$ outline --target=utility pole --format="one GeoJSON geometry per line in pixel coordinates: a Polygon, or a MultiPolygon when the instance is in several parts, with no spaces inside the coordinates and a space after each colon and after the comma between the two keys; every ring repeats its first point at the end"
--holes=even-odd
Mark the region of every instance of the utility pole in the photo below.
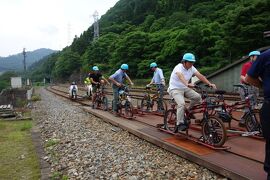
{"type": "Polygon", "coordinates": [[[99,16],[97,11],[95,11],[93,15],[94,21],[94,40],[97,40],[99,37],[99,21],[98,23],[99,19],[99,16]]]}
{"type": "Polygon", "coordinates": [[[26,52],[24,47],[23,50],[23,62],[24,70],[24,74],[26,71],[26,52]]]}

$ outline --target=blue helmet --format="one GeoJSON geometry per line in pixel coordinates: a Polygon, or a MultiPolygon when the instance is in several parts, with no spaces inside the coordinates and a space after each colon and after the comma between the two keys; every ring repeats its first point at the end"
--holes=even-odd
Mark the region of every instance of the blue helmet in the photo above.
{"type": "Polygon", "coordinates": [[[157,67],[157,63],[153,62],[150,64],[150,68],[157,67]]]}
{"type": "Polygon", "coordinates": [[[183,57],[184,62],[185,61],[194,62],[197,60],[195,60],[195,56],[191,53],[185,53],[183,57]]]}
{"type": "Polygon", "coordinates": [[[249,53],[249,57],[252,56],[259,56],[260,54],[260,52],[258,51],[252,51],[249,53]]]}
{"type": "Polygon", "coordinates": [[[98,66],[93,66],[93,68],[91,68],[95,71],[98,71],[99,70],[98,66]]]}
{"type": "Polygon", "coordinates": [[[128,70],[128,65],[126,64],[122,64],[121,67],[122,70],[128,70]]]}

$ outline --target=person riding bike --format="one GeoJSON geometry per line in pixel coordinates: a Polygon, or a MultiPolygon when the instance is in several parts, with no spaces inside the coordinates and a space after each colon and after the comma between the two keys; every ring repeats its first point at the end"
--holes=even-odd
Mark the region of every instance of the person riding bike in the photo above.
{"type": "Polygon", "coordinates": [[[91,81],[89,77],[86,77],[84,81],[85,86],[87,91],[86,92],[87,96],[92,96],[92,89],[91,91],[92,88],[91,81]]]}
{"type": "Polygon", "coordinates": [[[162,107],[163,96],[164,92],[165,84],[165,80],[162,69],[158,68],[158,67],[156,62],[152,62],[150,65],[150,70],[154,72],[153,77],[151,81],[147,86],[152,86],[150,85],[155,84],[157,88],[158,92],[159,90],[158,108],[158,112],[162,112],[164,111],[164,107],[162,107]]]}
{"type": "Polygon", "coordinates": [[[128,64],[122,64],[120,68],[113,74],[109,77],[109,80],[114,84],[112,85],[113,91],[113,103],[114,101],[113,107],[113,111],[116,116],[118,111],[117,107],[119,95],[119,91],[123,84],[125,78],[126,79],[129,81],[130,85],[134,85],[133,83],[127,74],[128,73],[126,73],[129,67],[128,64]]]}
{"type": "MultiPolygon", "coordinates": [[[[253,96],[252,107],[253,109],[257,102],[257,98],[259,94],[259,89],[257,87],[250,85],[247,81],[246,83],[245,77],[248,71],[252,65],[257,59],[260,55],[260,52],[258,51],[251,51],[248,56],[249,56],[250,61],[245,63],[242,67],[241,71],[240,80],[243,85],[247,88],[248,94],[254,95],[253,96]]],[[[245,115],[243,115],[240,120],[239,125],[244,127],[245,125],[245,119],[242,117],[245,115]]],[[[245,100],[245,98],[243,90],[241,88],[240,94],[241,100],[245,100]]],[[[247,111],[246,108],[245,111],[247,111]]]]}
{"type": "Polygon", "coordinates": [[[195,91],[193,90],[194,84],[190,83],[189,82],[192,76],[195,75],[198,79],[212,87],[216,89],[216,85],[209,82],[206,77],[199,72],[193,65],[195,62],[195,56],[191,53],[185,53],[182,58],[182,62],[175,66],[172,73],[171,74],[169,84],[168,92],[174,99],[177,104],[177,122],[175,130],[175,132],[181,131],[185,131],[188,127],[188,126],[184,121],[185,97],[186,98],[190,99],[190,104],[189,108],[191,108],[196,104],[201,103],[202,99],[200,95],[195,91]]]}
{"type": "Polygon", "coordinates": [[[105,81],[107,85],[108,83],[109,84],[108,80],[100,73],[98,66],[93,66],[92,71],[93,69],[93,73],[90,74],[90,78],[92,85],[93,98],[92,99],[92,107],[94,107],[94,103],[96,99],[96,93],[97,89],[106,84],[104,83],[105,81]]]}
{"type": "Polygon", "coordinates": [[[69,89],[69,94],[71,98],[74,94],[73,93],[77,94],[78,92],[78,88],[75,82],[73,81],[70,86],[69,89]]]}

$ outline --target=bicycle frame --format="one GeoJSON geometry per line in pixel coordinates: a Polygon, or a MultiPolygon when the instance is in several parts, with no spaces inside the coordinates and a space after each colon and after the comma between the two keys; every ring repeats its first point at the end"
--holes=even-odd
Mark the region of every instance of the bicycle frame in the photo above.
{"type": "Polygon", "coordinates": [[[133,107],[130,96],[129,95],[129,91],[127,86],[123,86],[119,91],[119,98],[117,106],[118,106],[118,110],[120,115],[122,115],[122,109],[124,108],[125,111],[124,116],[124,117],[129,119],[133,117],[133,107]]]}
{"type": "Polygon", "coordinates": [[[245,109],[245,111],[243,117],[245,120],[246,125],[246,129],[250,132],[255,130],[261,132],[261,129],[260,124],[257,120],[256,116],[251,104],[252,95],[249,95],[248,92],[247,88],[243,85],[234,85],[235,87],[239,87],[243,89],[244,91],[245,100],[242,100],[228,105],[224,98],[223,93],[224,95],[225,91],[221,92],[217,92],[218,95],[216,101],[217,104],[221,106],[220,107],[221,109],[216,108],[217,112],[222,120],[229,123],[229,128],[231,128],[231,119],[235,120],[236,121],[241,121],[232,116],[233,111],[235,111],[241,109],[245,109]]]}
{"type": "Polygon", "coordinates": [[[103,85],[98,85],[96,91],[95,95],[94,93],[95,99],[95,101],[93,103],[96,109],[97,108],[101,108],[102,106],[103,110],[107,111],[108,109],[108,100],[105,94],[103,89],[104,89],[103,85]]]}
{"type": "MultiPolygon", "coordinates": [[[[203,145],[216,149],[218,147],[222,149],[226,149],[228,147],[222,147],[225,142],[226,138],[227,137],[225,128],[223,123],[222,120],[215,116],[214,117],[215,112],[214,109],[220,106],[216,104],[212,104],[209,100],[208,95],[208,93],[198,86],[194,87],[199,90],[201,90],[202,102],[201,104],[194,105],[189,111],[186,107],[184,113],[184,122],[188,125],[188,129],[186,131],[186,135],[181,132],[176,133],[187,137],[189,139],[196,142],[200,141],[203,145]],[[203,116],[200,123],[202,127],[194,126],[190,126],[191,122],[190,123],[190,119],[192,119],[191,115],[196,114],[202,112],[203,116]],[[197,131],[201,131],[202,135],[200,138],[193,137],[187,133],[189,129],[195,130],[197,131]]],[[[172,106],[171,104],[172,109],[168,110],[165,115],[164,120],[164,128],[167,132],[175,134],[176,121],[176,103],[172,103],[172,106]]]]}
{"type": "Polygon", "coordinates": [[[166,102],[159,99],[160,97],[160,90],[158,89],[154,92],[152,91],[151,86],[146,85],[146,92],[141,102],[141,111],[144,112],[153,112],[158,114],[156,115],[164,115],[164,111],[168,110],[167,109],[167,105],[166,102]],[[156,106],[155,104],[156,101],[156,106]]]}

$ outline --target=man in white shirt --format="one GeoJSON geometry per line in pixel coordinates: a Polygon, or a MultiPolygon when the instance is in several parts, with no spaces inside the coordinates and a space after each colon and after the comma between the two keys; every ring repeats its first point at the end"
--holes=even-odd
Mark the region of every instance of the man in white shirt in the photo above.
{"type": "Polygon", "coordinates": [[[185,99],[186,98],[190,99],[190,104],[189,108],[190,108],[196,104],[201,103],[201,96],[197,92],[193,90],[194,84],[190,83],[189,82],[192,76],[195,75],[198,79],[212,87],[216,89],[216,88],[215,84],[211,84],[206,78],[206,77],[199,72],[193,65],[195,62],[195,56],[191,53],[185,53],[182,59],[182,63],[180,63],[176,65],[170,77],[168,92],[174,99],[177,104],[177,127],[175,128],[175,132],[181,131],[185,131],[188,127],[186,123],[185,125],[184,119],[185,99]]]}

